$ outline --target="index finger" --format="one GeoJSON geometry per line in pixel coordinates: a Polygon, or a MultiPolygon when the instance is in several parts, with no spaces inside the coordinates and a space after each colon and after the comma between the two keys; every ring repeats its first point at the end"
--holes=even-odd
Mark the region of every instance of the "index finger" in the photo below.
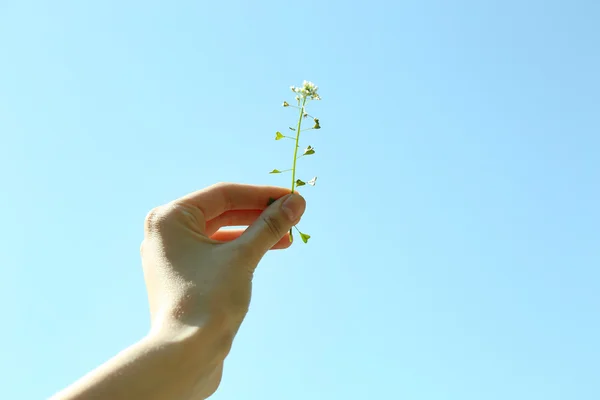
{"type": "Polygon", "coordinates": [[[218,183],[184,196],[176,201],[191,205],[201,210],[204,216],[207,221],[216,217],[227,211],[236,210],[262,210],[266,208],[271,198],[277,199],[291,193],[290,189],[281,187],[252,185],[236,183],[218,183]]]}

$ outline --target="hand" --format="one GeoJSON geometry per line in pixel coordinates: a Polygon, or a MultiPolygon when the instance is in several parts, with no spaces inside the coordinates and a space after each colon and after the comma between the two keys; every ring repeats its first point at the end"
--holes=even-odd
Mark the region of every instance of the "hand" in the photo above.
{"type": "Polygon", "coordinates": [[[305,199],[282,188],[233,184],[218,184],[156,208],[149,213],[145,225],[145,235],[141,249],[144,274],[147,286],[151,313],[152,327],[149,334],[53,397],[57,400],[81,400],[85,399],[114,400],[205,399],[214,393],[221,380],[223,362],[229,351],[234,337],[247,312],[250,300],[252,276],[259,261],[270,248],[289,248],[288,230],[298,222],[305,209],[305,199]],[[248,230],[219,230],[225,226],[242,226],[249,225],[248,230]],[[279,199],[267,208],[270,198],[279,199]]]}
{"type": "Polygon", "coordinates": [[[223,361],[246,314],[250,303],[252,276],[257,265],[268,249],[282,249],[290,246],[288,230],[299,221],[305,209],[305,201],[301,196],[283,188],[226,183],[211,186],[154,209],[148,214],[145,224],[145,235],[141,250],[144,274],[149,298],[153,332],[159,336],[180,338],[185,341],[191,338],[197,352],[196,357],[202,357],[202,361],[196,364],[210,369],[213,389],[218,386],[223,361]],[[219,230],[226,226],[247,226],[247,230],[219,230]],[[279,199],[267,207],[270,198],[279,199]]]}

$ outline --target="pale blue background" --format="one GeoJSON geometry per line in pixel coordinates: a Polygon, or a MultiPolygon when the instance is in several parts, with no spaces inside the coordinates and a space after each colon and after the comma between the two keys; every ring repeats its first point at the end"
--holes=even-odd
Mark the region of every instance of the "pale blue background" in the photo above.
{"type": "Polygon", "coordinates": [[[289,1],[0,1],[0,244],[2,327],[0,331],[2,399],[44,399],[142,336],[148,328],[148,314],[138,252],[144,215],[152,207],[220,180],[288,186],[288,179],[264,173],[287,165],[291,154],[289,143],[272,141],[275,130],[285,130],[296,115],[279,104],[293,98],[288,87],[309,78],[320,86],[323,99],[310,110],[321,119],[323,130],[306,133],[303,145],[312,144],[318,153],[301,164],[301,177],[319,176],[318,187],[303,190],[309,204],[301,226],[313,236],[312,243],[268,255],[257,272],[252,308],[228,359],[222,386],[213,399],[301,399],[536,400],[600,398],[600,77],[600,3],[596,1],[416,1],[389,2],[289,1]]]}

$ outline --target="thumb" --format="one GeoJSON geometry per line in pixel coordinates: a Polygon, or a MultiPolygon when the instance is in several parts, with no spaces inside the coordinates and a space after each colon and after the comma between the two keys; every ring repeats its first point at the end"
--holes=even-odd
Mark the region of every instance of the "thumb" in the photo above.
{"type": "Polygon", "coordinates": [[[282,198],[271,204],[251,226],[242,234],[238,240],[244,244],[252,247],[255,252],[259,252],[262,256],[270,249],[281,240],[284,235],[296,224],[305,211],[306,203],[303,197],[296,193],[293,193],[282,198]]]}

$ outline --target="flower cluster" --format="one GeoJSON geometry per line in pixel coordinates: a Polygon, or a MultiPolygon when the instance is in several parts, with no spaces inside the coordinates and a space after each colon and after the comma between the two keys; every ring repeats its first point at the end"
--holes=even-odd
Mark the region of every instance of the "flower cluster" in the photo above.
{"type": "Polygon", "coordinates": [[[321,98],[317,92],[318,88],[314,83],[304,80],[302,87],[298,87],[292,86],[290,88],[293,92],[297,94],[296,100],[298,101],[309,98],[312,100],[321,100],[321,98]]]}

